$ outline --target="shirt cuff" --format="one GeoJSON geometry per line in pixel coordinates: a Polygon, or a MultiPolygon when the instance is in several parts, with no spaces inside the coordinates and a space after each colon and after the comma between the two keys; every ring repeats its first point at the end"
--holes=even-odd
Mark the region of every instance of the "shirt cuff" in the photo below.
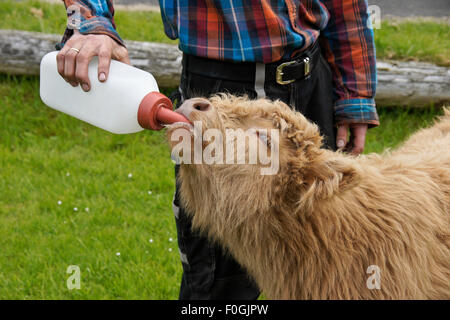
{"type": "MultiPolygon", "coordinates": [[[[110,36],[114,40],[121,45],[125,47],[125,45],[123,41],[113,26],[109,19],[101,16],[96,16],[98,17],[93,17],[89,19],[83,19],[80,24],[80,27],[78,31],[82,34],[102,34],[110,36]]],[[[60,43],[57,44],[56,47],[59,51],[63,47],[65,43],[73,34],[73,30],[66,28],[64,35],[60,43]]]]}
{"type": "Polygon", "coordinates": [[[344,99],[336,101],[334,106],[335,116],[335,121],[336,125],[348,124],[357,123],[368,124],[370,128],[375,127],[379,125],[379,119],[375,105],[374,99],[360,98],[351,98],[349,99],[344,99]]]}

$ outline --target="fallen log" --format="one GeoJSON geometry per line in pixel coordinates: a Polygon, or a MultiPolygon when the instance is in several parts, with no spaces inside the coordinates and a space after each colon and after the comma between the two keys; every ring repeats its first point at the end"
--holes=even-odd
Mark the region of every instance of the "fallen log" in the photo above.
{"type": "MultiPolygon", "coordinates": [[[[419,107],[431,104],[441,104],[450,102],[450,69],[427,63],[415,62],[378,61],[378,83],[376,99],[378,105],[409,106],[419,107]]],[[[47,53],[55,50],[55,44],[62,39],[60,35],[47,34],[32,32],[12,30],[0,30],[0,73],[16,75],[38,75],[40,59],[47,53]]],[[[154,75],[161,87],[173,87],[178,86],[181,69],[181,53],[175,45],[135,41],[125,41],[130,55],[131,63],[137,67],[150,72],[154,75]]]]}
{"type": "MultiPolygon", "coordinates": [[[[40,61],[45,54],[51,51],[55,51],[55,44],[61,40],[61,35],[50,34],[13,30],[0,30],[0,73],[16,75],[38,75],[39,71],[40,61]]],[[[130,59],[132,64],[137,67],[152,73],[158,81],[159,86],[164,87],[173,87],[178,86],[181,69],[181,54],[176,46],[167,44],[135,41],[126,41],[126,45],[129,51],[130,59]]]]}
{"type": "Polygon", "coordinates": [[[377,105],[406,106],[415,106],[419,107],[431,104],[440,105],[450,102],[450,69],[427,63],[420,62],[378,61],[377,64],[378,78],[378,82],[376,98],[377,105]]]}

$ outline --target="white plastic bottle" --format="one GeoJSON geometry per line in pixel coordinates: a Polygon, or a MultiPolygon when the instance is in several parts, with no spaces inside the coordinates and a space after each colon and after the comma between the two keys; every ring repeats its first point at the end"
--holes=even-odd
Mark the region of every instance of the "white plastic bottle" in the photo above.
{"type": "Polygon", "coordinates": [[[109,75],[107,81],[103,83],[99,81],[97,76],[98,64],[98,58],[94,57],[89,66],[89,76],[91,87],[89,92],[84,92],[80,86],[73,87],[63,79],[57,70],[57,51],[46,54],[43,58],[40,67],[40,95],[43,102],[50,107],[113,133],[122,134],[137,132],[146,129],[158,130],[162,128],[161,123],[169,123],[188,120],[177,113],[172,112],[172,105],[170,100],[159,92],[157,84],[153,76],[149,73],[115,60],[111,60],[109,75]]]}

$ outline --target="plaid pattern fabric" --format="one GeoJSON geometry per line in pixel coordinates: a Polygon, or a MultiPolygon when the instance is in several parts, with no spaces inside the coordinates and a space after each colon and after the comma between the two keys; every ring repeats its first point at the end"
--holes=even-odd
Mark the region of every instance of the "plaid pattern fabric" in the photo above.
{"type": "MultiPolygon", "coordinates": [[[[365,123],[372,127],[379,124],[374,99],[377,79],[374,40],[369,18],[367,0],[160,0],[161,14],[166,35],[172,39],[179,39],[179,48],[185,53],[213,59],[237,61],[250,61],[268,63],[289,57],[307,48],[319,38],[323,53],[329,64],[333,74],[336,124],[365,123]]],[[[114,10],[110,0],[63,0],[67,8],[71,5],[79,6],[81,10],[81,33],[108,34],[123,46],[123,42],[116,31],[113,18],[114,10]]],[[[67,29],[59,46],[61,47],[73,32],[67,29]]]]}

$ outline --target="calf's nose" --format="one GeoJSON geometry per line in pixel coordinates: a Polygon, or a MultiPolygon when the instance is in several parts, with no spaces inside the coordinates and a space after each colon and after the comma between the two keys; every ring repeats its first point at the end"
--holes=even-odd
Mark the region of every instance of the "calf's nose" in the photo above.
{"type": "Polygon", "coordinates": [[[211,109],[212,107],[211,103],[206,99],[202,98],[193,98],[186,100],[176,111],[180,113],[181,113],[187,117],[189,117],[190,113],[195,110],[198,111],[205,112],[211,109]]]}

